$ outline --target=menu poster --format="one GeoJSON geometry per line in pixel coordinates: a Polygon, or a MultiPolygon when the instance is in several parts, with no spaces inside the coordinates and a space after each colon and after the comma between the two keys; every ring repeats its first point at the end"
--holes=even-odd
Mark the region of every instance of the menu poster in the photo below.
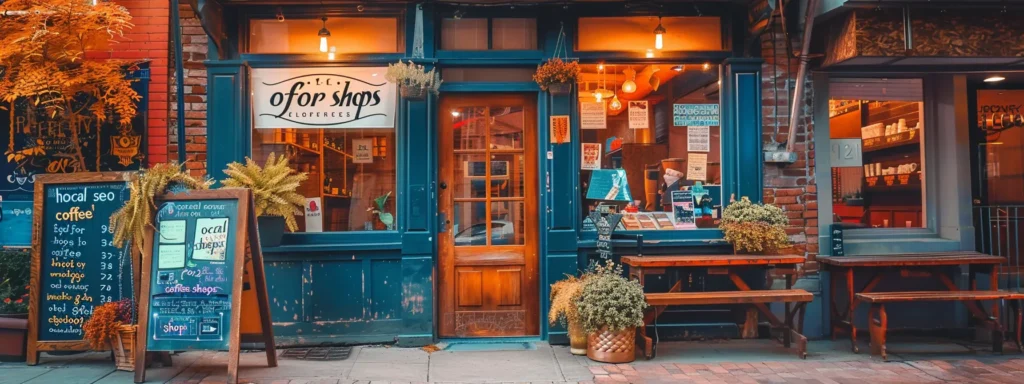
{"type": "Polygon", "coordinates": [[[628,101],[628,124],[630,129],[645,129],[649,128],[649,114],[648,101],[644,100],[637,101],[628,101]]]}
{"type": "Polygon", "coordinates": [[[696,228],[694,216],[694,201],[691,191],[687,190],[680,190],[676,191],[671,191],[671,200],[673,208],[673,212],[675,219],[675,229],[689,229],[696,228]]]}
{"type": "Polygon", "coordinates": [[[90,350],[88,344],[83,341],[83,325],[88,319],[96,306],[133,296],[134,282],[130,248],[120,249],[113,245],[109,219],[112,214],[123,206],[130,194],[125,174],[117,172],[101,173],[55,174],[37,176],[34,187],[34,220],[32,224],[32,286],[30,290],[30,322],[27,355],[30,366],[37,363],[38,351],[67,351],[90,350]]]}
{"type": "Polygon", "coordinates": [[[845,251],[843,237],[844,237],[843,224],[839,223],[830,224],[830,234],[831,252],[831,256],[845,256],[845,251]]]}
{"type": "Polygon", "coordinates": [[[236,382],[240,343],[244,341],[264,342],[269,366],[276,366],[276,362],[261,248],[258,240],[251,191],[245,189],[207,190],[165,195],[158,199],[154,225],[161,233],[152,237],[149,254],[142,258],[142,290],[139,303],[139,336],[136,351],[135,382],[145,382],[145,352],[150,351],[181,351],[196,350],[229,351],[228,383],[236,382]],[[242,328],[257,330],[242,334],[242,328]]]}
{"type": "Polygon", "coordinates": [[[373,139],[353,139],[352,142],[353,154],[353,158],[352,162],[356,164],[369,164],[373,163],[373,139]]]}
{"type": "Polygon", "coordinates": [[[570,140],[570,130],[569,128],[570,120],[568,115],[555,115],[550,117],[550,142],[553,144],[557,144],[568,143],[570,140]]]}
{"type": "Polygon", "coordinates": [[[580,111],[580,129],[607,129],[607,118],[605,104],[602,100],[602,102],[581,102],[580,111]]]}
{"type": "Polygon", "coordinates": [[[687,148],[688,152],[710,152],[710,126],[691,126],[687,128],[687,148]]]}
{"type": "Polygon", "coordinates": [[[601,151],[602,143],[582,143],[582,150],[581,169],[586,170],[592,170],[601,169],[601,151]]]}
{"type": "Polygon", "coordinates": [[[706,181],[707,177],[707,153],[688,153],[686,180],[706,181]]]}
{"type": "Polygon", "coordinates": [[[597,231],[597,239],[596,243],[598,255],[603,259],[610,260],[613,254],[612,239],[612,235],[622,217],[622,214],[612,214],[604,215],[593,211],[589,216],[593,222],[597,231]]]}

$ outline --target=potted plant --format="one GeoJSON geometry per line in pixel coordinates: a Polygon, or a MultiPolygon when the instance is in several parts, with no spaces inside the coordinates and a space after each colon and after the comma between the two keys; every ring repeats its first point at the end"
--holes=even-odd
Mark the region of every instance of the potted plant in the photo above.
{"type": "Polygon", "coordinates": [[[424,100],[428,91],[436,95],[439,93],[439,88],[443,81],[440,77],[440,75],[434,68],[427,72],[423,65],[418,65],[409,60],[406,64],[401,61],[394,64],[389,64],[385,77],[387,81],[398,84],[401,96],[406,99],[411,100],[424,100]]]}
{"type": "Polygon", "coordinates": [[[387,201],[391,193],[390,191],[384,195],[377,197],[374,201],[376,208],[372,207],[368,208],[366,212],[370,212],[371,218],[376,218],[373,222],[373,228],[377,230],[392,230],[394,223],[394,216],[390,213],[386,212],[386,207],[387,201]]]}
{"type": "Polygon", "coordinates": [[[725,240],[732,244],[735,252],[760,253],[770,254],[786,247],[789,243],[785,228],[789,221],[785,213],[779,208],[775,206],[751,202],[746,196],[739,201],[734,201],[724,209],[721,228],[724,233],[725,240]]]}
{"type": "Polygon", "coordinates": [[[579,278],[571,275],[551,285],[550,297],[551,301],[548,317],[551,326],[559,323],[567,328],[570,345],[570,352],[575,355],[585,355],[587,347],[587,334],[584,330],[580,320],[580,316],[577,304],[583,296],[584,279],[589,275],[585,274],[579,278]]]}
{"type": "Polygon", "coordinates": [[[285,155],[277,156],[271,152],[263,167],[248,157],[244,165],[236,162],[230,163],[224,172],[228,177],[221,183],[227,187],[251,188],[254,196],[254,204],[261,247],[274,247],[279,246],[286,226],[291,233],[298,229],[295,216],[304,214],[305,197],[295,191],[308,178],[306,173],[292,171],[285,155]]]}
{"type": "Polygon", "coordinates": [[[546,90],[555,95],[567,95],[571,90],[572,85],[576,83],[580,72],[580,68],[578,62],[574,61],[564,61],[560,58],[552,58],[539,66],[533,78],[538,84],[542,90],[546,90]]]}
{"type": "Polygon", "coordinates": [[[635,360],[635,335],[636,327],[643,325],[644,310],[647,306],[642,286],[638,282],[629,280],[623,277],[621,266],[609,261],[604,265],[597,267],[585,280],[581,297],[577,304],[581,324],[588,335],[587,357],[596,361],[608,363],[627,363],[635,360]]]}
{"type": "Polygon", "coordinates": [[[213,181],[193,177],[179,165],[171,163],[155,164],[152,168],[142,170],[129,180],[130,194],[129,199],[122,208],[113,213],[110,218],[110,227],[113,234],[113,243],[117,248],[122,248],[127,244],[134,244],[145,255],[146,244],[144,244],[145,234],[148,229],[153,229],[152,222],[157,207],[154,200],[156,196],[165,194],[169,191],[179,191],[201,189],[208,189],[213,181]]]}
{"type": "Polygon", "coordinates": [[[88,342],[91,348],[96,351],[111,350],[118,370],[127,371],[133,371],[135,358],[135,344],[137,328],[135,324],[135,305],[131,299],[126,298],[121,300],[107,303],[94,307],[92,315],[83,325],[84,340],[88,342]]]}
{"type": "Polygon", "coordinates": [[[27,252],[19,251],[0,251],[0,361],[24,361],[26,356],[26,344],[28,325],[28,317],[30,266],[30,257],[27,252]]]}

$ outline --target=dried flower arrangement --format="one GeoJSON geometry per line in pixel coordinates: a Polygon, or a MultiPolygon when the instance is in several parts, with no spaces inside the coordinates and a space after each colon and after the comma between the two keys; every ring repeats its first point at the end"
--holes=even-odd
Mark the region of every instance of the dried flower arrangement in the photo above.
{"type": "Polygon", "coordinates": [[[134,324],[134,304],[131,299],[126,298],[115,302],[108,302],[98,306],[94,307],[92,315],[83,325],[84,338],[93,350],[105,350],[110,347],[110,343],[117,335],[121,326],[134,324]]]}
{"type": "Polygon", "coordinates": [[[293,232],[299,228],[294,216],[304,214],[303,207],[305,203],[305,197],[295,191],[309,176],[303,172],[294,172],[289,165],[288,159],[284,155],[278,156],[271,152],[263,167],[250,158],[246,157],[245,164],[235,162],[228,164],[228,168],[224,172],[228,177],[222,182],[225,187],[233,187],[248,188],[252,190],[254,196],[255,214],[259,216],[283,216],[288,229],[293,232]]]}
{"type": "Polygon", "coordinates": [[[212,180],[195,178],[177,164],[163,163],[141,171],[130,180],[129,187],[131,192],[129,199],[122,208],[115,212],[110,218],[110,227],[113,234],[113,244],[122,249],[126,243],[132,243],[141,250],[147,249],[144,241],[146,228],[152,226],[153,215],[156,208],[154,198],[169,191],[207,189],[213,184],[212,180]]]}
{"type": "Polygon", "coordinates": [[[576,83],[580,73],[580,68],[578,62],[574,61],[564,61],[560,58],[552,58],[539,66],[536,73],[532,77],[536,81],[542,90],[546,90],[554,84],[572,84],[576,83]]]}
{"type": "Polygon", "coordinates": [[[751,202],[746,196],[739,201],[733,202],[724,209],[721,227],[725,235],[725,240],[734,245],[735,252],[768,253],[774,253],[790,244],[784,228],[788,223],[788,218],[782,210],[775,206],[751,202]]]}
{"type": "Polygon", "coordinates": [[[643,319],[644,311],[647,307],[642,287],[638,282],[629,280],[623,277],[622,267],[610,261],[603,265],[597,264],[593,265],[584,282],[582,294],[577,306],[581,324],[587,333],[596,332],[603,327],[607,327],[608,331],[615,332],[643,325],[643,319]]]}
{"type": "Polygon", "coordinates": [[[576,304],[582,297],[584,281],[584,277],[578,277],[567,274],[566,278],[559,281],[551,285],[551,304],[548,315],[548,320],[551,325],[560,324],[567,327],[571,323],[575,323],[579,321],[579,312],[576,304]]]}
{"type": "Polygon", "coordinates": [[[439,93],[439,88],[443,82],[440,77],[440,73],[433,69],[426,71],[423,65],[418,65],[409,60],[407,64],[400,61],[393,64],[389,64],[385,75],[385,79],[390,82],[395,83],[402,87],[408,87],[430,91],[436,95],[439,93]]]}

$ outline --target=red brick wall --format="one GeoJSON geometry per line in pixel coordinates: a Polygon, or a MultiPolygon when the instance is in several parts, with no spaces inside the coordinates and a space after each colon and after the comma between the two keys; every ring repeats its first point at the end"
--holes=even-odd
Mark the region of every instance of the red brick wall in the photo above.
{"type": "MultiPolygon", "coordinates": [[[[206,148],[207,144],[206,129],[207,74],[204,62],[207,58],[208,46],[208,38],[187,1],[179,1],[184,62],[185,126],[186,165],[196,177],[206,173],[206,148]]],[[[171,51],[170,78],[170,106],[171,114],[168,120],[169,143],[168,148],[172,157],[176,159],[179,143],[177,135],[177,80],[173,60],[173,46],[171,51]]]]}
{"type": "MultiPolygon", "coordinates": [[[[794,150],[797,154],[797,161],[792,164],[764,164],[764,201],[781,207],[791,219],[787,231],[793,244],[793,252],[807,255],[809,261],[804,270],[815,271],[818,265],[813,261],[818,252],[818,226],[813,134],[812,104],[813,92],[809,75],[805,82],[801,117],[797,125],[796,138],[794,150]]],[[[787,140],[790,119],[791,97],[799,62],[788,54],[785,38],[781,33],[776,33],[774,47],[771,34],[765,34],[762,39],[762,55],[765,61],[762,72],[763,140],[768,143],[773,139],[784,146],[787,140]]],[[[794,36],[792,48],[799,51],[799,36],[794,36]]]]}

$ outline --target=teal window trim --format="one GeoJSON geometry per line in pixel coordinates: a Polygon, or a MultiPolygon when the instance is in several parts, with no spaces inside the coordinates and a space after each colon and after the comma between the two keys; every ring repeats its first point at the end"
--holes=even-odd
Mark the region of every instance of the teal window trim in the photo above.
{"type": "Polygon", "coordinates": [[[397,231],[352,231],[346,232],[296,233],[286,233],[280,247],[264,248],[264,253],[298,253],[312,251],[345,250],[400,250],[402,246],[402,235],[397,231]]]}
{"type": "Polygon", "coordinates": [[[658,56],[654,58],[646,58],[645,52],[596,51],[578,52],[573,52],[572,57],[579,59],[581,63],[594,63],[603,62],[608,64],[627,63],[649,63],[653,64],[662,63],[685,64],[701,64],[706,63],[719,64],[730,58],[734,55],[732,51],[722,50],[720,51],[665,51],[659,52],[658,56]]]}
{"type": "Polygon", "coordinates": [[[460,82],[456,83],[442,83],[440,90],[442,93],[451,92],[540,92],[539,86],[534,82],[460,82]]]}
{"type": "Polygon", "coordinates": [[[469,62],[478,61],[489,61],[500,60],[522,62],[534,62],[538,63],[542,61],[546,58],[543,50],[511,50],[489,51],[468,51],[446,50],[438,50],[436,53],[436,58],[443,61],[465,61],[469,62]]]}
{"type": "Polygon", "coordinates": [[[240,55],[251,67],[260,68],[303,67],[327,67],[350,66],[365,66],[384,65],[397,62],[405,57],[405,53],[363,54],[336,55],[336,60],[326,60],[325,54],[251,54],[247,53],[240,55]]]}

